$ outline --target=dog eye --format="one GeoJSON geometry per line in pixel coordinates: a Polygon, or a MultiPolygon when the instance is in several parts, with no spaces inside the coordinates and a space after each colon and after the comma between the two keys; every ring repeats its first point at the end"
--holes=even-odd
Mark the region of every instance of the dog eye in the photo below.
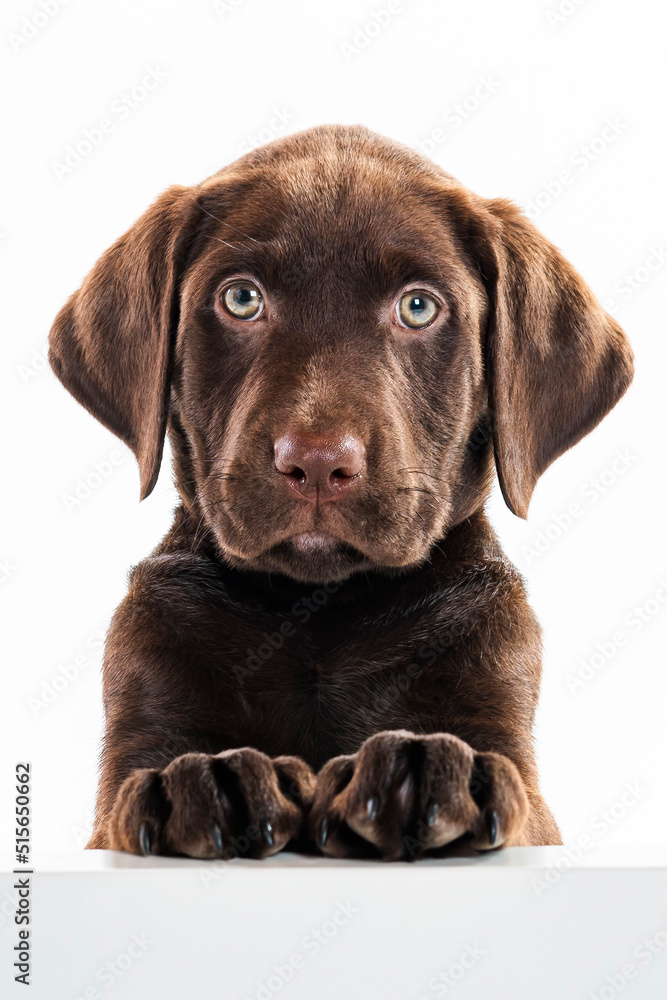
{"type": "Polygon", "coordinates": [[[222,290],[221,297],[222,302],[226,311],[235,318],[245,320],[256,319],[261,313],[263,309],[263,300],[259,288],[253,283],[249,281],[238,280],[231,283],[222,290]]]}
{"type": "Polygon", "coordinates": [[[429,325],[437,315],[439,311],[438,303],[430,296],[423,292],[416,292],[412,291],[402,296],[397,305],[397,315],[401,325],[413,329],[423,328],[429,325]]]}

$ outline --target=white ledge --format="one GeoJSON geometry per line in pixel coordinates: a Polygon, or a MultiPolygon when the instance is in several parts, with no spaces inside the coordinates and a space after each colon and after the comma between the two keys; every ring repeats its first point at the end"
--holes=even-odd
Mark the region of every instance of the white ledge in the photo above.
{"type": "Polygon", "coordinates": [[[14,983],[16,893],[13,855],[0,856],[0,996],[45,1000],[213,1000],[433,1000],[442,996],[473,1000],[614,1000],[663,1000],[667,995],[667,849],[606,849],[588,853],[556,848],[513,848],[473,858],[422,861],[415,864],[339,861],[282,854],[266,861],[205,862],[168,858],[142,858],[104,851],[33,855],[30,875],[31,989],[14,983]]]}

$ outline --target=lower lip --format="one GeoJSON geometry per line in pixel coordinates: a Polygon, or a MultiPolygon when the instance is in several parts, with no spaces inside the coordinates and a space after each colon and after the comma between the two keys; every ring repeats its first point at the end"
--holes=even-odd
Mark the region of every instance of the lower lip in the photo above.
{"type": "Polygon", "coordinates": [[[339,540],[333,536],[317,532],[307,532],[292,537],[290,541],[293,547],[298,551],[302,552],[327,551],[335,548],[338,544],[339,540]]]}

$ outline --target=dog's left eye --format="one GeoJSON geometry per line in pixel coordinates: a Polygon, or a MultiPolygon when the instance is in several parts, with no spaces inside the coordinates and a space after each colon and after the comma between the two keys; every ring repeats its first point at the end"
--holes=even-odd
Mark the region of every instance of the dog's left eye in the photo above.
{"type": "Polygon", "coordinates": [[[398,303],[396,309],[397,316],[401,325],[411,329],[418,329],[428,326],[435,318],[440,310],[438,304],[432,297],[421,291],[412,291],[402,296],[398,303]]]}
{"type": "Polygon", "coordinates": [[[235,318],[245,320],[257,319],[263,309],[263,299],[259,288],[251,281],[237,280],[226,286],[221,292],[221,301],[226,311],[235,318]]]}

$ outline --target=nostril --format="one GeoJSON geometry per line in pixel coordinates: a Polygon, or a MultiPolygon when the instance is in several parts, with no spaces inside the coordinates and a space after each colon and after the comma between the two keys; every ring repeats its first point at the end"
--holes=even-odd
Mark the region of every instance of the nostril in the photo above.
{"type": "Polygon", "coordinates": [[[280,472],[291,487],[296,489],[302,498],[315,502],[323,502],[340,497],[352,483],[360,478],[365,469],[365,448],[360,440],[349,434],[332,433],[292,432],[279,437],[274,444],[274,455],[275,469],[280,472]]]}
{"type": "Polygon", "coordinates": [[[301,468],[292,464],[275,462],[275,467],[277,471],[293,480],[301,482],[305,481],[306,477],[306,472],[301,468]]]}

